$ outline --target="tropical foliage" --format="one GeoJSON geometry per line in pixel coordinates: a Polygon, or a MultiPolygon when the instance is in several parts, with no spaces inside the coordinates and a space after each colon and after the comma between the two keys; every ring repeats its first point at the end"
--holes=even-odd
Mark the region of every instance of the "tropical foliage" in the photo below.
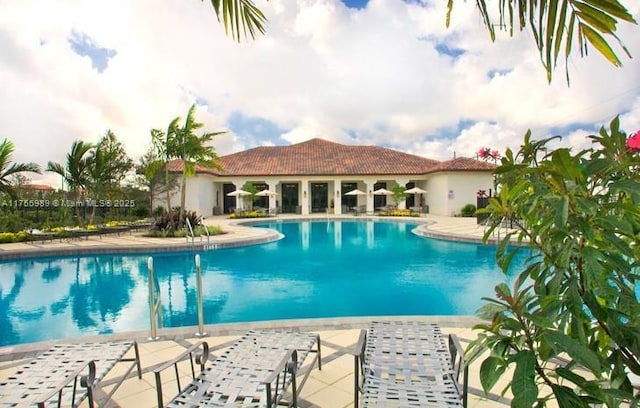
{"type": "MultiPolygon", "coordinates": [[[[167,171],[165,162],[159,158],[157,149],[152,146],[140,159],[136,168],[137,177],[136,184],[148,192],[149,209],[163,208],[154,205],[154,200],[158,197],[164,194],[165,196],[178,188],[178,182],[175,176],[167,171]]],[[[170,204],[170,196],[168,201],[170,204]]],[[[164,211],[160,211],[162,214],[164,211]]]]}
{"type": "MultiPolygon", "coordinates": [[[[608,40],[614,40],[625,54],[630,57],[630,53],[618,36],[617,31],[619,22],[638,24],[625,6],[617,0],[533,0],[529,1],[517,0],[502,0],[497,2],[498,22],[494,21],[493,12],[485,0],[477,0],[475,3],[492,41],[496,39],[496,27],[506,31],[513,37],[514,29],[522,30],[529,29],[534,39],[549,82],[561,56],[567,61],[577,47],[581,56],[586,56],[591,46],[615,66],[621,66],[622,62],[608,40]]],[[[254,39],[257,32],[264,33],[267,19],[251,0],[211,0],[216,16],[224,25],[226,33],[238,41],[249,35],[254,39]]],[[[446,27],[450,26],[454,0],[448,0],[447,6],[446,27]]],[[[568,64],[565,64],[566,77],[569,82],[568,64]]]]}
{"type": "MultiPolygon", "coordinates": [[[[225,131],[213,132],[205,132],[200,136],[195,135],[195,131],[203,127],[203,123],[196,122],[194,117],[196,107],[194,103],[190,108],[182,126],[180,126],[181,118],[176,116],[170,123],[166,132],[156,129],[151,130],[152,142],[156,149],[159,160],[164,169],[165,179],[165,185],[170,184],[170,172],[168,166],[169,161],[173,159],[179,159],[182,164],[181,196],[180,211],[180,220],[184,219],[186,200],[186,178],[194,175],[196,166],[221,169],[218,157],[213,147],[208,144],[215,136],[226,133],[225,131]]],[[[168,209],[171,209],[171,189],[166,189],[168,209]]]]}
{"type": "MultiPolygon", "coordinates": [[[[90,158],[93,145],[79,140],[73,142],[70,153],[66,154],[66,162],[64,166],[60,163],[49,161],[45,170],[59,174],[62,178],[67,187],[73,194],[73,200],[78,201],[82,197],[88,186],[90,181],[90,158]]],[[[75,207],[77,221],[81,224],[81,207],[75,207]]]]}
{"type": "MultiPolygon", "coordinates": [[[[528,28],[533,36],[542,64],[546,70],[548,82],[552,80],[552,75],[560,57],[567,60],[577,46],[581,56],[587,55],[589,47],[592,47],[617,67],[623,65],[617,54],[607,40],[615,40],[620,48],[627,56],[632,57],[617,34],[618,22],[637,23],[627,9],[617,0],[567,0],[537,1],[505,0],[496,2],[499,14],[499,21],[495,22],[486,0],[476,0],[476,5],[493,42],[496,38],[495,27],[508,31],[512,37],[515,29],[523,30],[528,28]]],[[[446,19],[446,26],[450,24],[454,0],[448,0],[448,11],[446,19]]],[[[568,68],[569,64],[565,64],[566,77],[569,82],[568,68]]]]}
{"type": "Polygon", "coordinates": [[[15,148],[13,143],[9,139],[4,139],[0,144],[0,193],[5,194],[12,198],[16,198],[16,193],[12,181],[17,177],[21,176],[21,173],[30,172],[40,173],[40,166],[34,163],[20,163],[12,162],[12,156],[15,148]]]}
{"type": "Polygon", "coordinates": [[[619,128],[619,119],[615,118],[608,129],[602,128],[598,134],[590,136],[592,147],[578,152],[565,148],[547,150],[548,140],[535,141],[528,132],[518,152],[507,150],[496,172],[499,192],[482,211],[490,214],[485,239],[489,238],[504,218],[511,219],[516,230],[505,237],[497,251],[498,264],[506,271],[517,247],[510,246],[514,240],[527,245],[533,254],[526,268],[518,273],[512,285],[502,283],[495,287],[496,297],[488,300],[479,312],[488,322],[475,327],[480,333],[469,349],[473,358],[484,357],[480,372],[482,385],[487,392],[503,377],[510,373],[509,388],[513,395],[512,407],[543,406],[552,399],[561,407],[585,407],[599,404],[616,407],[638,401],[628,378],[628,372],[640,374],[640,306],[636,289],[640,256],[640,147],[619,128]]]}
{"type": "Polygon", "coordinates": [[[240,41],[242,37],[246,38],[249,34],[254,40],[257,32],[264,34],[267,20],[261,10],[250,0],[211,0],[216,16],[224,25],[226,33],[231,35],[235,40],[240,41]]]}

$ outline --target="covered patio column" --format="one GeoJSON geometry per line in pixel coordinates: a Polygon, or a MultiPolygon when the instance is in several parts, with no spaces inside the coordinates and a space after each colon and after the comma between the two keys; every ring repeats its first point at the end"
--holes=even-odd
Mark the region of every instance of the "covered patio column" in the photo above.
{"type": "Polygon", "coordinates": [[[334,214],[337,215],[341,215],[342,213],[341,192],[340,193],[341,180],[334,180],[334,193],[333,191],[334,199],[334,214]]]}
{"type": "Polygon", "coordinates": [[[366,213],[371,215],[374,211],[374,198],[373,193],[376,181],[377,180],[365,180],[366,190],[367,195],[366,196],[366,213]]]}
{"type": "Polygon", "coordinates": [[[311,192],[309,188],[309,180],[304,178],[301,182],[302,197],[301,206],[301,214],[304,215],[309,215],[310,199],[311,192]]]}
{"type": "MultiPolygon", "coordinates": [[[[269,210],[277,209],[277,199],[278,195],[276,194],[274,195],[270,195],[268,196],[269,204],[269,210]]],[[[277,193],[277,189],[276,189],[278,182],[268,182],[267,184],[269,190],[275,193],[277,193]]]]}
{"type": "MultiPolygon", "coordinates": [[[[409,183],[409,179],[395,179],[396,183],[401,186],[405,186],[406,188],[406,184],[409,183]]],[[[406,199],[398,203],[398,209],[406,209],[406,199]]]]}

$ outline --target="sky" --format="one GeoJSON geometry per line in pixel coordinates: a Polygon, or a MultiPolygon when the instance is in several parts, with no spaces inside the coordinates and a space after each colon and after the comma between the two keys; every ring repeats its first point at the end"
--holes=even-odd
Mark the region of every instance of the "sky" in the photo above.
{"type": "MultiPolygon", "coordinates": [[[[437,0],[255,0],[268,19],[265,35],[239,43],[226,36],[208,0],[56,0],[2,0],[0,7],[0,138],[15,142],[14,162],[34,162],[45,168],[48,161],[63,163],[75,139],[96,143],[110,128],[136,162],[149,147],[151,128],[165,129],[173,117],[185,117],[192,103],[197,105],[196,118],[208,132],[227,130],[212,143],[220,156],[259,146],[288,145],[318,137],[344,144],[377,145],[438,160],[474,156],[482,146],[501,151],[518,148],[529,128],[535,140],[562,134],[559,144],[576,148],[588,147],[587,137],[618,115],[627,134],[640,129],[640,27],[628,24],[619,24],[619,36],[634,58],[628,58],[614,45],[624,65],[617,69],[593,50],[583,59],[577,53],[567,61],[571,84],[566,85],[564,60],[555,71],[552,83],[548,83],[530,32],[516,32],[513,38],[501,32],[492,43],[473,2],[456,0],[450,28],[445,27],[446,1],[437,0]]],[[[33,182],[60,187],[59,175],[46,173],[29,175],[33,182]]],[[[636,20],[640,21],[640,3],[623,0],[636,20]]]]}

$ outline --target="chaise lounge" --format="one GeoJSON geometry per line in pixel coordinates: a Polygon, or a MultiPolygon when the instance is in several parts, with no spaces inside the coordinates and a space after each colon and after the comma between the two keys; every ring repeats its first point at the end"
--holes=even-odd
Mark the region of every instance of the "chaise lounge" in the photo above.
{"type": "Polygon", "coordinates": [[[199,342],[174,359],[154,370],[158,403],[158,407],[205,407],[209,406],[222,407],[274,407],[283,402],[291,385],[290,398],[286,405],[296,407],[298,395],[315,363],[321,370],[321,355],[320,338],[317,334],[294,332],[284,332],[264,330],[251,330],[244,335],[220,356],[207,364],[209,357],[209,348],[207,342],[199,342]],[[174,368],[179,393],[168,404],[164,405],[161,373],[170,367],[174,368]],[[181,388],[178,364],[186,360],[190,362],[193,381],[185,387],[181,388]],[[301,369],[309,353],[316,354],[309,365],[303,372],[301,369]],[[196,375],[194,368],[194,361],[200,365],[201,372],[196,375]],[[303,377],[299,383],[297,377],[303,377]]]}
{"type": "Polygon", "coordinates": [[[27,407],[36,406],[40,408],[51,406],[78,407],[82,401],[88,398],[88,407],[95,407],[95,392],[100,382],[117,363],[131,363],[125,373],[107,396],[100,400],[100,405],[104,405],[136,366],[138,378],[142,377],[138,346],[136,342],[105,342],[101,343],[59,344],[54,346],[23,366],[14,374],[0,382],[0,407],[27,407]],[[127,356],[133,347],[135,354],[132,358],[127,356]]]}
{"type": "Polygon", "coordinates": [[[468,373],[460,343],[455,335],[450,335],[448,345],[441,333],[438,325],[424,322],[392,322],[372,322],[367,330],[362,330],[356,347],[355,358],[354,408],[358,408],[360,402],[362,407],[466,407],[466,388],[468,373]],[[361,393],[362,399],[358,400],[361,393]]]}

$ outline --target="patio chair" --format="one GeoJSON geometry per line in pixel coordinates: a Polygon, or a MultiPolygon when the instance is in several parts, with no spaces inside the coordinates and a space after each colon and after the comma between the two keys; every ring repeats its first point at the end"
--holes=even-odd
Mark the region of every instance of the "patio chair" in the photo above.
{"type": "MultiPolygon", "coordinates": [[[[464,383],[459,385],[446,341],[441,334],[439,325],[422,322],[373,322],[367,330],[362,330],[354,353],[355,363],[354,407],[358,408],[360,401],[362,407],[466,407],[466,380],[468,373],[462,360],[455,366],[465,373],[464,383]],[[361,393],[362,399],[358,401],[361,393]]],[[[456,338],[450,336],[450,342],[455,348],[455,359],[462,359],[462,353],[456,338]]]]}
{"type": "Polygon", "coordinates": [[[95,407],[95,394],[100,382],[117,363],[131,363],[125,373],[107,396],[101,399],[100,406],[109,401],[117,389],[128,376],[134,367],[137,367],[138,379],[142,377],[138,346],[136,342],[105,342],[99,343],[59,344],[44,352],[23,366],[14,374],[0,382],[0,407],[21,407],[36,406],[40,408],[51,406],[77,407],[84,399],[88,399],[88,407],[95,407]],[[136,356],[126,357],[133,347],[136,356]]]}
{"type": "Polygon", "coordinates": [[[294,332],[284,332],[265,330],[251,330],[241,337],[220,356],[207,363],[209,356],[208,342],[200,342],[192,346],[179,356],[154,370],[157,394],[158,406],[175,407],[245,407],[275,407],[283,401],[289,386],[291,386],[289,406],[296,407],[298,395],[315,364],[321,369],[321,357],[320,338],[317,334],[294,332]],[[169,367],[174,367],[179,394],[164,406],[161,373],[169,367]],[[186,360],[190,361],[192,382],[181,389],[178,364],[186,360]],[[305,370],[301,369],[309,353],[315,353],[314,358],[305,370]],[[194,361],[200,365],[201,371],[197,376],[194,367],[194,361]],[[297,377],[303,377],[299,383],[297,377]]]}

